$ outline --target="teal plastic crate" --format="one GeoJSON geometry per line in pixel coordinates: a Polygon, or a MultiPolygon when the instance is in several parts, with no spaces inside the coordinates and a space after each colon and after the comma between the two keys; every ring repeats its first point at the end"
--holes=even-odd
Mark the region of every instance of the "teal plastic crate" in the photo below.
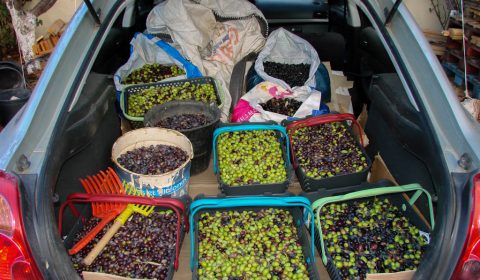
{"type": "Polygon", "coordinates": [[[195,200],[190,206],[190,255],[190,266],[193,273],[191,279],[198,279],[197,268],[198,270],[198,222],[200,214],[211,211],[248,210],[257,210],[267,208],[277,208],[288,209],[296,222],[299,240],[302,245],[305,258],[310,279],[320,279],[317,271],[315,265],[314,242],[313,238],[308,239],[306,223],[309,223],[310,234],[314,237],[313,224],[313,220],[307,217],[313,217],[313,213],[309,200],[303,197],[295,196],[250,196],[248,197],[205,198],[195,200]]]}

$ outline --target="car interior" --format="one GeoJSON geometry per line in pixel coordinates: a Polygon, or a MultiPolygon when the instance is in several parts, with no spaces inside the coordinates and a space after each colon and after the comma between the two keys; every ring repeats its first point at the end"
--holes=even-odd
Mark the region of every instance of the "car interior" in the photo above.
{"type": "MultiPolygon", "coordinates": [[[[342,71],[354,85],[349,91],[355,116],[359,116],[365,106],[368,116],[364,130],[369,140],[367,151],[371,159],[379,153],[398,184],[418,183],[431,193],[434,204],[436,225],[441,225],[443,217],[440,208],[445,190],[449,186],[448,173],[442,163],[440,148],[432,133],[427,116],[413,106],[407,95],[401,80],[377,32],[365,16],[361,14],[362,27],[352,27],[347,24],[348,11],[343,0],[330,0],[302,1],[306,5],[297,5],[295,1],[254,1],[268,20],[270,31],[283,27],[308,41],[317,51],[322,62],[329,62],[333,71],[342,71]],[[291,13],[293,4],[298,12],[291,13]]],[[[52,214],[58,218],[59,207],[71,192],[84,192],[78,180],[111,166],[111,147],[123,131],[112,77],[115,71],[126,62],[130,54],[129,42],[135,32],[144,32],[147,15],[154,6],[153,1],[140,0],[135,2],[135,26],[126,28],[122,26],[122,13],[116,20],[98,54],[79,98],[55,136],[58,144],[51,156],[51,160],[57,168],[50,168],[46,174],[53,196],[52,214]]],[[[229,89],[234,103],[245,93],[245,75],[255,60],[256,54],[251,54],[235,65],[229,89]]],[[[79,221],[66,211],[63,221],[63,236],[58,236],[58,248],[62,247],[62,241],[79,221]]],[[[426,273],[432,264],[426,264],[433,253],[429,248],[417,273],[426,273]]],[[[213,177],[209,168],[204,173],[191,177],[191,185],[200,186],[199,178],[213,177]]],[[[441,226],[436,226],[431,236],[431,248],[435,247],[435,239],[441,226]]],[[[426,216],[428,212],[426,200],[420,202],[419,211],[426,216]]],[[[87,206],[81,211],[89,211],[87,206]]]]}

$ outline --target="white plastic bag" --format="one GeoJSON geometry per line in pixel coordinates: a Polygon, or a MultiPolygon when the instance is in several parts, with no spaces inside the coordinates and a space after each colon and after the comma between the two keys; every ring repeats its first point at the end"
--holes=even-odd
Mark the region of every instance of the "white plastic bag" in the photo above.
{"type": "Polygon", "coordinates": [[[302,118],[315,113],[313,112],[319,109],[321,102],[321,93],[306,86],[296,88],[293,92],[280,86],[270,82],[262,82],[249,91],[248,93],[241,98],[234,108],[232,115],[232,122],[257,122],[274,121],[278,123],[290,117],[297,118],[302,118]],[[264,110],[260,104],[266,102],[273,98],[291,98],[304,103],[302,104],[292,117],[264,110]]]}
{"type": "Polygon", "coordinates": [[[114,81],[117,91],[122,91],[125,86],[121,82],[134,70],[140,68],[146,64],[158,63],[164,65],[176,65],[185,70],[187,74],[165,79],[165,81],[189,78],[201,77],[201,73],[196,67],[181,56],[180,53],[166,43],[161,41],[157,38],[150,37],[141,33],[137,33],[131,41],[131,54],[127,62],[117,70],[114,76],[114,81]]]}
{"type": "Polygon", "coordinates": [[[310,64],[309,76],[304,85],[313,88],[316,86],[315,78],[315,74],[321,62],[320,61],[318,54],[311,44],[294,34],[282,28],[279,28],[270,34],[267,40],[264,48],[259,54],[255,62],[255,70],[261,78],[281,86],[292,91],[292,87],[282,80],[272,77],[265,73],[263,65],[265,61],[288,64],[310,64]]]}
{"type": "Polygon", "coordinates": [[[234,65],[248,54],[259,52],[264,45],[267,22],[260,10],[247,0],[203,0],[199,1],[183,0],[167,0],[157,5],[149,14],[146,23],[147,31],[153,34],[162,33],[170,35],[172,39],[182,50],[182,54],[198,67],[204,75],[214,77],[219,83],[225,93],[224,105],[222,111],[222,121],[227,121],[232,101],[229,91],[229,85],[234,65]],[[219,21],[217,17],[230,19],[226,21],[219,21]]]}

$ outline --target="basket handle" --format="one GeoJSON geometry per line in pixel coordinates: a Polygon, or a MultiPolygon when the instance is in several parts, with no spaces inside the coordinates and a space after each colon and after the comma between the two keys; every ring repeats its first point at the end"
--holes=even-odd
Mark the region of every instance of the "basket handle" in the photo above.
{"type": "Polygon", "coordinates": [[[286,154],[287,158],[286,163],[285,162],[287,168],[290,164],[290,154],[289,150],[290,146],[289,140],[286,129],[280,125],[254,124],[246,124],[248,125],[230,126],[222,127],[218,128],[214,131],[212,144],[214,168],[214,174],[218,174],[217,158],[216,144],[219,136],[220,135],[227,132],[243,131],[266,130],[274,130],[278,131],[283,135],[282,138],[285,139],[286,154]]]}
{"type": "Polygon", "coordinates": [[[122,90],[120,94],[119,107],[120,105],[121,112],[125,112],[126,114],[126,109],[124,104],[125,96],[125,90],[122,90]]]}
{"type": "Polygon", "coordinates": [[[139,33],[145,35],[148,39],[152,40],[158,47],[162,49],[171,57],[180,62],[185,69],[186,71],[187,78],[193,78],[202,77],[202,74],[198,68],[192,63],[187,60],[181,55],[179,51],[166,42],[162,40],[155,37],[155,36],[151,34],[147,34],[139,33]]]}
{"type": "Polygon", "coordinates": [[[310,207],[310,202],[306,197],[292,196],[281,197],[279,196],[258,196],[256,197],[241,197],[219,198],[204,198],[197,200],[193,201],[190,206],[190,211],[191,213],[199,211],[196,208],[203,207],[214,207],[219,208],[223,207],[227,208],[230,207],[253,206],[261,206],[267,203],[283,203],[284,206],[288,206],[289,203],[295,203],[299,204],[302,203],[310,207]]]}
{"type": "MultiPolygon", "coordinates": [[[[195,239],[194,218],[197,212],[204,209],[232,208],[239,207],[253,207],[257,206],[266,207],[303,207],[306,211],[308,215],[314,216],[313,210],[310,206],[310,201],[304,197],[294,197],[246,197],[224,198],[213,198],[201,199],[193,202],[190,206],[190,265],[192,272],[195,266],[195,239]]],[[[310,219],[311,237],[311,257],[314,263],[315,262],[314,247],[314,219],[310,219]]],[[[304,223],[307,223],[306,215],[304,215],[304,223]]]]}
{"type": "Polygon", "coordinates": [[[325,251],[325,247],[324,242],[320,219],[320,211],[326,204],[361,198],[370,197],[380,195],[409,192],[412,191],[416,191],[414,195],[410,199],[408,204],[413,205],[421,194],[425,194],[428,201],[430,221],[432,229],[434,228],[434,219],[433,206],[431,196],[428,191],[424,189],[417,183],[407,185],[375,188],[371,189],[363,190],[342,195],[321,198],[312,203],[312,209],[315,209],[316,217],[316,222],[320,239],[322,259],[325,266],[328,262],[325,251]]]}
{"type": "MultiPolygon", "coordinates": [[[[359,138],[362,147],[364,147],[364,143],[363,138],[361,134],[362,130],[360,125],[353,114],[346,113],[342,114],[331,114],[318,116],[292,122],[285,127],[289,136],[294,131],[299,128],[311,126],[333,122],[346,121],[352,121],[353,125],[355,125],[360,133],[359,138]]],[[[293,143],[294,142],[290,141],[290,148],[293,167],[297,169],[297,165],[295,159],[295,155],[293,143]]]]}
{"type": "MultiPolygon", "coordinates": [[[[72,208],[73,213],[79,213],[72,205],[69,201],[74,200],[79,203],[84,201],[87,202],[110,202],[130,204],[137,204],[150,205],[161,206],[157,203],[167,204],[171,206],[179,209],[182,213],[184,217],[184,221],[187,228],[189,227],[188,222],[188,217],[185,205],[181,200],[173,198],[165,198],[161,197],[157,198],[136,196],[133,196],[125,194],[109,194],[107,195],[99,194],[77,193],[73,193],[67,196],[67,200],[61,205],[60,210],[61,212],[68,204],[72,208]]],[[[61,221],[59,218],[59,230],[61,236],[61,221]]]]}
{"type": "MultiPolygon", "coordinates": [[[[186,232],[189,228],[188,219],[188,214],[182,201],[171,198],[152,198],[148,197],[132,196],[124,194],[113,194],[109,195],[97,194],[74,193],[69,195],[66,201],[61,206],[59,214],[59,225],[62,224],[64,208],[68,205],[72,208],[76,208],[72,205],[75,203],[110,202],[151,205],[169,208],[175,212],[177,216],[176,250],[176,253],[174,266],[175,270],[178,270],[179,264],[179,258],[181,238],[181,221],[183,217],[186,232]]],[[[58,229],[61,230],[61,225],[58,229]]]]}

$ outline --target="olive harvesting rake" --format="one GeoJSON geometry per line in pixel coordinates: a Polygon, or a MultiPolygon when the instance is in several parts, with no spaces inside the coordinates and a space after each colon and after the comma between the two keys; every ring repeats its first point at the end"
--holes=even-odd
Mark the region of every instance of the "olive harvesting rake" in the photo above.
{"type": "MultiPolygon", "coordinates": [[[[127,203],[105,202],[97,202],[91,203],[92,209],[92,215],[102,220],[92,230],[73,246],[68,252],[71,256],[77,253],[82,249],[108,224],[127,208],[127,203]]],[[[105,171],[100,171],[97,175],[89,176],[85,179],[80,179],[80,181],[85,190],[89,194],[124,194],[125,191],[121,185],[120,180],[115,172],[112,168],[109,168],[105,171]]]]}
{"type": "MultiPolygon", "coordinates": [[[[129,204],[126,208],[115,220],[113,224],[84,259],[83,263],[88,266],[91,265],[96,258],[101,252],[112,238],[131,216],[135,212],[147,217],[154,210],[154,206],[143,205],[139,204],[129,204]]],[[[137,196],[143,196],[143,193],[129,184],[125,184],[125,190],[128,195],[137,196]]]]}

